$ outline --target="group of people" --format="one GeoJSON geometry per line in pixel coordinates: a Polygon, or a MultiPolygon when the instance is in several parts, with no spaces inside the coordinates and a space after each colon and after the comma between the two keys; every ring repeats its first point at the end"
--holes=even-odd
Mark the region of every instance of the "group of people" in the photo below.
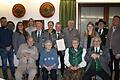
{"type": "Polygon", "coordinates": [[[68,27],[67,27],[63,29],[61,23],[59,22],[58,21],[55,25],[55,30],[54,27],[54,23],[53,21],[49,21],[47,25],[48,29],[44,30],[44,28],[43,23],[39,21],[35,21],[31,18],[29,19],[27,28],[24,27],[23,22],[19,22],[17,23],[15,33],[14,30],[15,26],[13,22],[11,21],[7,21],[7,17],[1,17],[0,22],[1,22],[0,33],[0,54],[2,62],[2,71],[4,79],[8,80],[7,69],[7,59],[8,59],[11,72],[12,76],[14,80],[22,80],[24,74],[28,74],[28,80],[33,80],[36,75],[42,74],[42,79],[44,80],[48,80],[49,76],[52,80],[57,80],[58,74],[58,65],[61,64],[60,72],[64,80],[90,80],[94,79],[94,80],[98,79],[107,80],[112,80],[113,69],[115,72],[115,76],[114,80],[119,80],[120,72],[119,68],[120,54],[120,47],[119,43],[120,37],[120,17],[118,16],[114,16],[112,22],[112,26],[108,29],[105,27],[106,23],[103,19],[101,19],[95,24],[91,22],[88,22],[86,32],[85,30],[81,37],[80,32],[75,28],[75,24],[74,20],[69,20],[68,23],[68,27]],[[59,51],[57,48],[56,40],[61,40],[59,39],[64,39],[65,44],[66,48],[65,50],[59,51]],[[19,61],[19,63],[16,70],[15,71],[14,60],[14,53],[19,61]],[[58,57],[60,57],[60,61],[59,62],[58,57]]]}

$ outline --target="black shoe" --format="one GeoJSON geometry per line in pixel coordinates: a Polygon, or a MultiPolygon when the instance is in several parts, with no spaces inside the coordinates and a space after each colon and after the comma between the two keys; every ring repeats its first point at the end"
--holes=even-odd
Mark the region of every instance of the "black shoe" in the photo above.
{"type": "Polygon", "coordinates": [[[36,75],[36,76],[38,79],[40,75],[39,71],[36,75]]]}

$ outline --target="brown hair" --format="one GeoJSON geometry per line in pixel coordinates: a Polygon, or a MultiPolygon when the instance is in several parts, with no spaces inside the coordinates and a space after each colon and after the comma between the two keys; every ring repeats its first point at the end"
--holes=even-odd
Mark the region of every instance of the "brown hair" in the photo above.
{"type": "Polygon", "coordinates": [[[57,24],[61,25],[61,23],[60,22],[56,22],[56,26],[57,24]]]}
{"type": "Polygon", "coordinates": [[[49,21],[48,24],[51,23],[52,23],[53,27],[54,26],[54,22],[53,21],[49,21]]]}
{"type": "Polygon", "coordinates": [[[92,22],[88,22],[87,27],[87,31],[84,32],[84,36],[87,37],[89,33],[88,26],[88,25],[92,25],[93,27],[92,33],[91,36],[92,37],[96,36],[95,26],[92,22]]]}
{"type": "Polygon", "coordinates": [[[25,38],[30,35],[28,34],[27,30],[26,32],[24,25],[23,24],[23,22],[18,22],[16,26],[16,32],[19,32],[17,33],[22,34],[19,30],[19,27],[18,29],[19,24],[22,24],[23,26],[23,36],[24,34],[25,38]]]}
{"type": "Polygon", "coordinates": [[[35,22],[33,18],[29,18],[29,20],[27,25],[29,28],[30,24],[30,20],[34,21],[33,22],[33,26],[35,26],[35,22]]]}

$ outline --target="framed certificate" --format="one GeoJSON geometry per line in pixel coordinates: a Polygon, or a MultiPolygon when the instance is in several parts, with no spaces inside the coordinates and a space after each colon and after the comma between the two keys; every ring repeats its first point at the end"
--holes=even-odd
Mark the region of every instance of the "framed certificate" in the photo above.
{"type": "Polygon", "coordinates": [[[65,44],[64,39],[58,39],[60,40],[56,40],[56,43],[58,51],[62,51],[65,50],[65,44]]]}

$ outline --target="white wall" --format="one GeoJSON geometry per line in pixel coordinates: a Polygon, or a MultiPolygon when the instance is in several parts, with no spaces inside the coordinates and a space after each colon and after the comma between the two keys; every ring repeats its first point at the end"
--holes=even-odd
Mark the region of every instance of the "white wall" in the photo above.
{"type": "MultiPolygon", "coordinates": [[[[6,16],[8,20],[12,20],[15,24],[19,21],[26,20],[30,18],[31,16],[33,19],[37,19],[44,20],[45,26],[46,29],[48,27],[46,26],[48,21],[51,20],[55,22],[55,24],[58,20],[59,22],[59,4],[60,0],[0,0],[0,17],[5,16],[6,16]],[[55,13],[52,17],[48,18],[45,18],[40,15],[39,10],[41,4],[45,2],[50,2],[54,5],[55,9],[55,13]],[[23,4],[26,10],[26,11],[25,15],[21,18],[17,18],[13,16],[12,11],[12,7],[16,4],[18,3],[23,4]]],[[[14,59],[16,66],[18,62],[15,55],[15,61],[14,59]]],[[[0,66],[1,64],[1,58],[0,60],[0,66]]]]}
{"type": "Polygon", "coordinates": [[[38,19],[46,21],[45,22],[45,27],[46,29],[46,25],[49,20],[51,20],[55,22],[55,24],[58,20],[59,22],[59,4],[60,0],[0,0],[0,18],[2,16],[6,16],[8,20],[11,20],[15,22],[15,24],[19,21],[25,20],[30,18],[31,17],[34,19],[38,19]],[[55,13],[52,17],[48,18],[45,18],[40,15],[39,10],[40,7],[42,3],[44,3],[45,2],[51,2],[55,7],[55,13]],[[12,7],[16,4],[18,3],[23,4],[26,10],[26,11],[25,15],[21,18],[17,18],[13,16],[12,11],[12,7]]]}

